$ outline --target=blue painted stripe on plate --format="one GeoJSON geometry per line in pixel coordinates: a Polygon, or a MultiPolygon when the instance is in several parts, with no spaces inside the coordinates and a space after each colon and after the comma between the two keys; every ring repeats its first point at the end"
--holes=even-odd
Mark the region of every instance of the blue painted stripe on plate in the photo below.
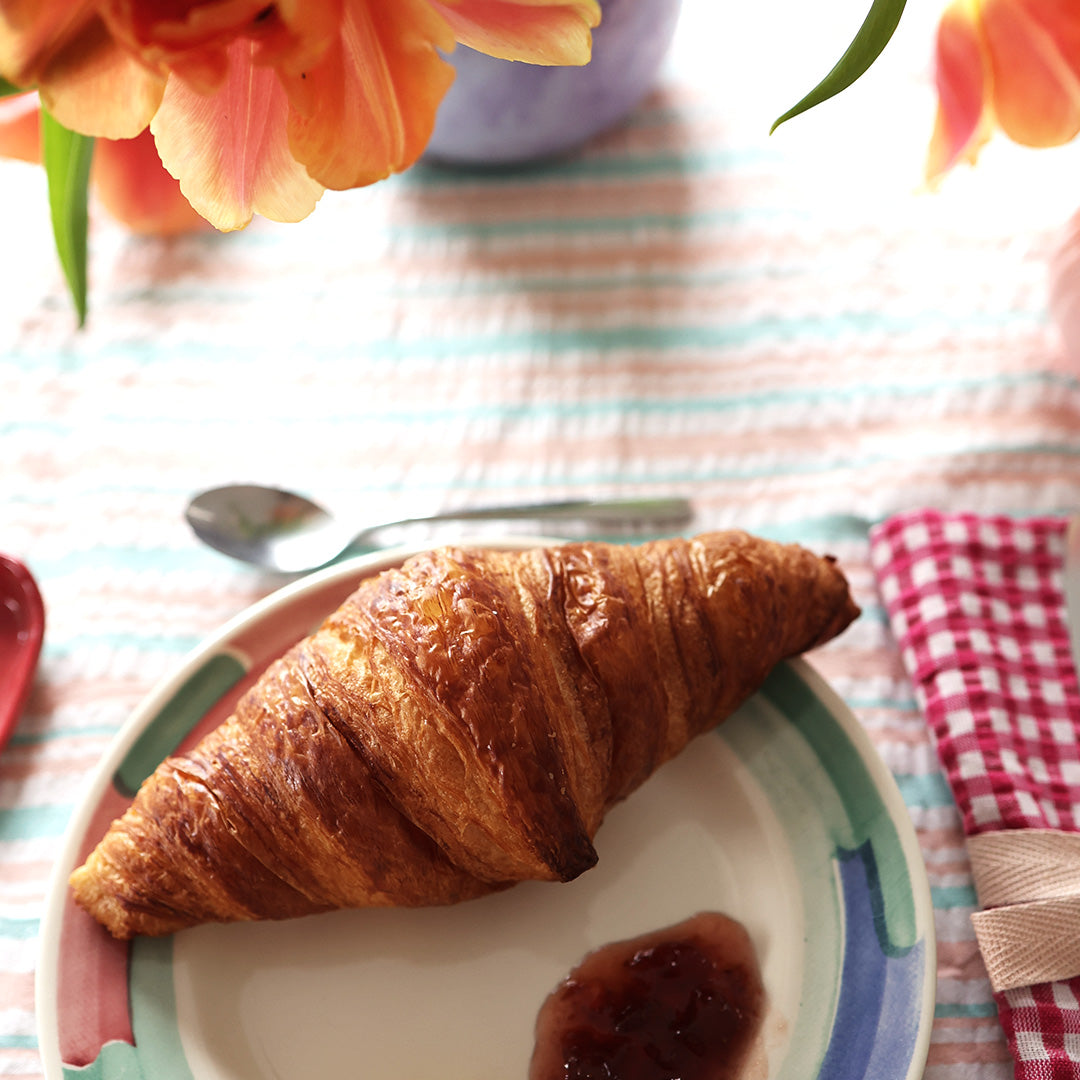
{"type": "Polygon", "coordinates": [[[879,1035],[883,1030],[879,1022],[885,995],[887,975],[887,954],[874,947],[881,942],[878,928],[883,920],[881,912],[874,910],[875,889],[880,897],[872,846],[868,840],[858,851],[838,852],[845,919],[845,951],[842,975],[831,1034],[818,1076],[824,1080],[861,1080],[865,1075],[879,1035]]]}
{"type": "Polygon", "coordinates": [[[924,940],[902,955],[878,952],[874,947],[883,916],[880,910],[881,889],[873,846],[869,840],[857,851],[839,853],[847,936],[842,979],[830,1041],[819,1074],[820,1080],[866,1080],[886,1076],[900,1078],[907,1073],[918,1037],[923,981],[926,962],[924,940]]]}
{"type": "Polygon", "coordinates": [[[920,939],[909,868],[895,823],[885,805],[881,792],[867,768],[859,750],[841,726],[834,720],[825,703],[816,696],[789,665],[781,665],[771,673],[760,692],[787,716],[812,749],[835,788],[857,848],[862,849],[867,843],[875,868],[884,872],[874,880],[879,885],[880,915],[875,922],[883,954],[891,956],[901,955],[920,939]]]}

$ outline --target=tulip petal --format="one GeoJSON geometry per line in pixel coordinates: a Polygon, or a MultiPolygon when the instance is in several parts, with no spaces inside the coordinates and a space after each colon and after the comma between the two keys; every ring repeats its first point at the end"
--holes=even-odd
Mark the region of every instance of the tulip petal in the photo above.
{"type": "Polygon", "coordinates": [[[145,127],[158,104],[164,80],[149,71],[115,42],[90,0],[0,0],[0,74],[19,85],[39,87],[42,103],[62,125],[83,134],[113,138],[131,137],[145,127]]]}
{"type": "Polygon", "coordinates": [[[438,49],[449,50],[455,46],[451,31],[426,0],[396,0],[392,3],[373,3],[369,0],[346,0],[340,39],[314,68],[286,82],[292,107],[288,131],[294,156],[305,164],[311,175],[327,188],[344,189],[370,184],[411,166],[426,147],[433,128],[436,110],[453,79],[453,69],[440,57],[438,49]]]}
{"type": "Polygon", "coordinates": [[[39,106],[37,94],[32,92],[0,100],[0,157],[11,158],[37,164],[41,161],[39,106]]]}
{"type": "Polygon", "coordinates": [[[175,50],[202,47],[249,29],[263,11],[268,12],[268,21],[274,21],[274,4],[268,4],[263,0],[214,0],[205,3],[198,0],[140,3],[129,0],[106,0],[103,6],[113,32],[136,48],[147,46],[175,50]]]}
{"type": "Polygon", "coordinates": [[[228,76],[228,46],[240,37],[259,42],[263,48],[267,40],[278,36],[291,37],[282,26],[275,5],[261,0],[215,0],[209,3],[133,3],[128,0],[104,0],[104,17],[113,36],[150,66],[175,74],[200,93],[211,94],[217,91],[228,76]]]}
{"type": "Polygon", "coordinates": [[[20,86],[29,86],[37,82],[39,73],[57,46],[79,35],[83,28],[95,20],[93,0],[0,0],[0,74],[20,86]]]}
{"type": "Polygon", "coordinates": [[[942,15],[936,35],[935,76],[939,104],[925,170],[928,182],[935,182],[962,160],[972,160],[986,138],[985,97],[987,90],[984,62],[974,12],[968,0],[960,0],[950,5],[942,15]]]}
{"type": "Polygon", "coordinates": [[[457,41],[481,52],[495,57],[541,65],[585,65],[591,56],[591,29],[600,23],[601,12],[597,0],[433,0],[434,5],[450,24],[457,41]]]}
{"type": "Polygon", "coordinates": [[[1060,53],[1075,73],[1080,74],[1080,12],[1074,0],[1016,0],[1033,20],[1041,24],[1053,38],[1060,53]]]}
{"type": "Polygon", "coordinates": [[[196,84],[194,74],[212,77],[217,73],[213,86],[198,85],[198,89],[211,93],[226,73],[223,51],[240,36],[258,45],[257,63],[268,66],[313,64],[335,37],[340,23],[342,0],[231,0],[186,0],[179,2],[133,3],[129,0],[99,0],[112,34],[148,62],[182,74],[189,83],[196,84]]]}
{"type": "Polygon", "coordinates": [[[175,76],[169,79],[161,105],[151,124],[161,159],[168,171],[179,180],[181,190],[198,212],[220,230],[231,230],[244,227],[255,213],[277,221],[299,221],[311,213],[323,191],[289,152],[287,129],[288,100],[274,70],[252,64],[252,44],[240,39],[229,48],[229,75],[215,95],[200,95],[175,76]]]}
{"type": "Polygon", "coordinates": [[[99,140],[96,146],[90,179],[97,196],[111,215],[135,232],[154,235],[172,235],[206,227],[206,223],[182,194],[179,184],[163,167],[150,131],[145,130],[133,139],[116,141],[99,140]]]}
{"type": "Polygon", "coordinates": [[[337,37],[341,24],[344,0],[276,0],[275,11],[280,23],[280,31],[260,39],[259,61],[297,74],[303,66],[309,66],[317,61],[337,37]]]}
{"type": "Polygon", "coordinates": [[[982,13],[982,28],[990,58],[993,82],[993,105],[998,124],[1008,137],[1020,144],[1035,147],[1046,147],[1064,144],[1080,133],[1080,80],[1077,73],[1076,43],[1080,30],[1080,13],[1061,6],[1055,11],[1056,23],[1043,24],[1034,12],[1043,13],[1033,5],[1028,7],[1016,0],[985,0],[982,13]],[[1063,41],[1073,50],[1072,60],[1061,51],[1063,41]]]}
{"type": "Polygon", "coordinates": [[[146,128],[161,100],[166,80],[149,70],[108,36],[103,24],[96,22],[89,25],[79,38],[70,42],[53,56],[41,77],[40,92],[42,104],[64,126],[82,134],[113,139],[131,138],[146,128]]]}

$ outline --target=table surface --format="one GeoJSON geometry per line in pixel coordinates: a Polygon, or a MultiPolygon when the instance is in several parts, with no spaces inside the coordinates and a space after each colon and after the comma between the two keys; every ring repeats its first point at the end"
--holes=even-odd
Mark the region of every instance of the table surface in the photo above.
{"type": "Polygon", "coordinates": [[[47,877],[82,784],[133,707],[205,634],[281,584],[198,546],[181,517],[190,493],[240,478],[290,486],[376,520],[496,499],[682,493],[695,500],[694,531],[735,525],[837,554],[865,612],[842,638],[810,658],[852,708],[901,786],[930,872],[939,947],[938,1003],[926,1077],[988,1080],[1012,1074],[968,920],[975,898],[957,816],[890,634],[869,566],[867,531],[872,522],[917,505],[1016,513],[1065,512],[1080,504],[1080,382],[1047,317],[1047,258],[1076,202],[1074,148],[1030,153],[999,142],[933,194],[920,189],[920,170],[935,105],[929,78],[932,13],[911,12],[881,61],[855,90],[768,136],[769,123],[833,63],[862,17],[860,2],[831,5],[688,5],[660,85],[627,122],[566,161],[504,174],[461,174],[424,166],[369,190],[327,195],[308,222],[162,241],[135,238],[96,214],[91,239],[91,319],[77,332],[50,248],[43,177],[29,165],[0,165],[4,256],[0,261],[0,549],[25,560],[40,582],[49,614],[46,644],[28,709],[0,762],[0,1076],[40,1076],[33,1003],[34,969],[47,877]]]}

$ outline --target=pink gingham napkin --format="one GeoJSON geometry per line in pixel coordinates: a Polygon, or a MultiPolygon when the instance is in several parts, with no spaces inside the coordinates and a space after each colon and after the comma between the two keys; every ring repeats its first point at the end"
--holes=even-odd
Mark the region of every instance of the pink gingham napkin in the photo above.
{"type": "MultiPolygon", "coordinates": [[[[871,530],[872,561],[889,619],[962,817],[982,909],[972,922],[1013,917],[1040,927],[1036,946],[1021,953],[1051,952],[1050,962],[1080,940],[1075,883],[1050,882],[1050,900],[1020,896],[1013,903],[980,880],[975,851],[1043,839],[1052,849],[1046,861],[1051,877],[1074,856],[1058,859],[1058,852],[1080,844],[1080,692],[1065,620],[1063,578],[1066,520],[1048,517],[1023,519],[921,510],[892,518],[871,530]],[[1052,909],[1051,932],[1043,932],[1040,904],[1052,909]]],[[[1069,971],[1069,977],[994,990],[999,1016],[1012,1051],[1018,1080],[1080,1079],[1080,971],[1069,971]]],[[[1007,889],[1023,888],[1027,874],[1022,863],[1004,875],[1007,889]]],[[[993,940],[979,933],[979,942],[994,981],[993,940]]]]}

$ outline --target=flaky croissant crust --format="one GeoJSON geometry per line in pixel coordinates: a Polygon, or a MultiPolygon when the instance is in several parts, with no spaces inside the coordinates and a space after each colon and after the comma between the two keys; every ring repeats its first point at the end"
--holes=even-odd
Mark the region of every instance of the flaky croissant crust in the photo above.
{"type": "Polygon", "coordinates": [[[859,612],[833,560],[734,531],[632,546],[581,543],[517,552],[439,549],[364,581],[318,630],[270,666],[227,721],[189,752],[164,760],[71,881],[76,901],[118,937],[167,933],[198,922],[290,917],[347,906],[444,904],[475,897],[524,879],[571,880],[597,861],[592,839],[606,812],[697,735],[717,724],[758,688],[777,661],[813,648],[842,631],[859,612]]]}

